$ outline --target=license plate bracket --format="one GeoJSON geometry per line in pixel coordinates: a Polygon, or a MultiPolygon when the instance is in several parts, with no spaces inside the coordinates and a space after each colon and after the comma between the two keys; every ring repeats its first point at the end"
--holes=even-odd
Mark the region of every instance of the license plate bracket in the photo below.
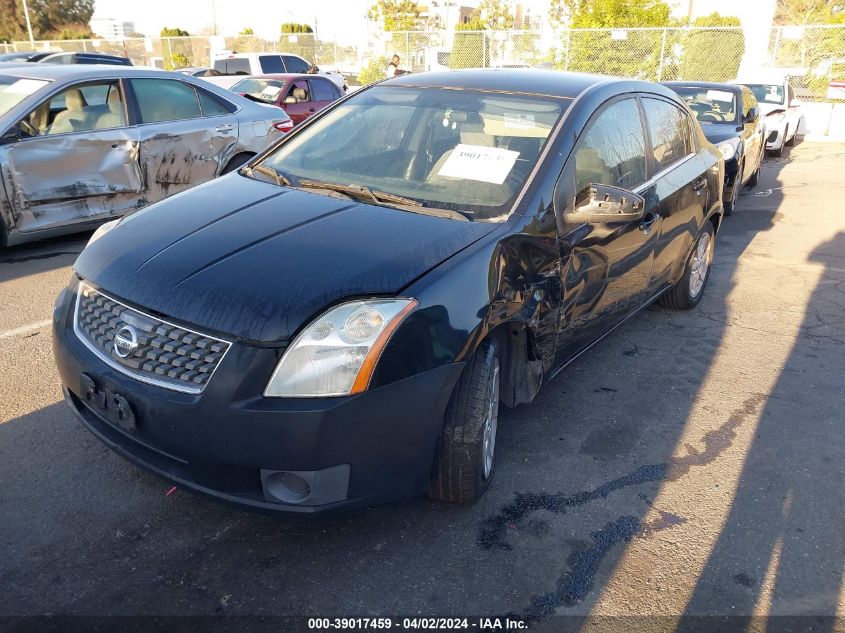
{"type": "Polygon", "coordinates": [[[137,422],[132,408],[126,398],[105,387],[98,386],[97,382],[87,374],[83,373],[80,378],[83,398],[87,406],[109,422],[127,431],[137,431],[137,422]]]}

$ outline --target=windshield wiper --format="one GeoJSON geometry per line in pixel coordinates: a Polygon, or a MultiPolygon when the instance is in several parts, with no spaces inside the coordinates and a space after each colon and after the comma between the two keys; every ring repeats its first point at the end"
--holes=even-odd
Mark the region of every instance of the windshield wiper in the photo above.
{"type": "Polygon", "coordinates": [[[413,199],[386,192],[375,191],[363,185],[334,183],[307,179],[303,179],[298,182],[298,186],[305,188],[314,188],[325,189],[347,194],[361,200],[376,202],[391,202],[397,204],[416,207],[423,206],[421,202],[413,199]]]}
{"type": "Polygon", "coordinates": [[[270,177],[274,179],[276,183],[280,186],[294,187],[295,185],[287,175],[267,165],[261,164],[248,168],[251,173],[256,172],[270,177]]]}
{"type": "Polygon", "coordinates": [[[412,212],[451,218],[464,221],[472,221],[471,216],[458,211],[429,207],[417,200],[399,195],[371,189],[363,185],[334,183],[307,179],[300,179],[296,186],[303,188],[323,189],[343,194],[361,201],[379,204],[389,204],[398,208],[412,212]]]}

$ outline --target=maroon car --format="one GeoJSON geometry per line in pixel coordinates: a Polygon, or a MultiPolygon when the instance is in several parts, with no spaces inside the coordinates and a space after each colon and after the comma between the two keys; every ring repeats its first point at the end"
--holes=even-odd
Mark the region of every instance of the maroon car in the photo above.
{"type": "Polygon", "coordinates": [[[244,78],[229,89],[253,100],[278,106],[286,111],[295,125],[300,123],[316,112],[343,96],[330,79],[310,74],[269,74],[244,78]]]}

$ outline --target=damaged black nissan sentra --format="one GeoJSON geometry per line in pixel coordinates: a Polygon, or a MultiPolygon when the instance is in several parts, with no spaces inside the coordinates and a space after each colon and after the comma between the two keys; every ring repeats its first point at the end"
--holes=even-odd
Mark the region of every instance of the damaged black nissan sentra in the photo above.
{"type": "Polygon", "coordinates": [[[544,382],[622,321],[657,299],[675,308],[693,308],[704,294],[722,212],[723,162],[677,95],[659,84],[543,71],[469,70],[404,76],[372,86],[337,102],[235,173],[148,207],[98,231],[77,261],[72,282],[59,298],[55,312],[55,354],[67,402],[84,425],[118,453],[184,488],[253,509],[303,513],[410,498],[424,493],[451,502],[473,502],[485,491],[494,472],[498,407],[530,402],[544,382]]]}

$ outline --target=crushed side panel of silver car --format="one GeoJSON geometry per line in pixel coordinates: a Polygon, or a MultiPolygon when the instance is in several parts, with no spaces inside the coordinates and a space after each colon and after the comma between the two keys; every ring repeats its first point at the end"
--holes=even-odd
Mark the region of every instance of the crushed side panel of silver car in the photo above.
{"type": "Polygon", "coordinates": [[[289,118],[283,110],[260,105],[185,75],[110,66],[47,66],[38,68],[14,67],[0,73],[0,246],[85,229],[217,177],[279,139],[289,118]]]}

